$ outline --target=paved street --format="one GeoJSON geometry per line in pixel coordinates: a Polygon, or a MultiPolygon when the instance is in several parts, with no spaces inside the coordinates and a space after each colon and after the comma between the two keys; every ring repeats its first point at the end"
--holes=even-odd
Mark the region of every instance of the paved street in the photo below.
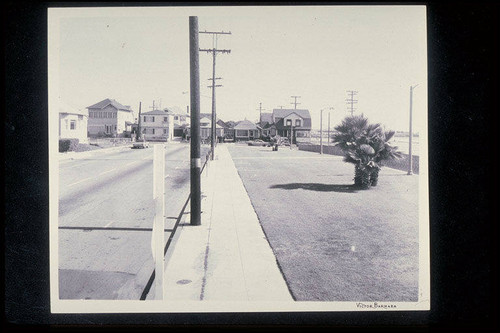
{"type": "MultiPolygon", "coordinates": [[[[138,299],[154,268],[151,253],[151,230],[153,223],[153,204],[152,200],[153,172],[153,149],[134,149],[124,148],[73,160],[60,161],[59,185],[59,290],[61,299],[138,299]]],[[[189,145],[182,143],[168,143],[166,147],[166,197],[165,204],[167,217],[165,238],[166,240],[189,194],[189,145]]],[[[202,162],[208,149],[205,145],[202,149],[202,162]]]]}
{"type": "Polygon", "coordinates": [[[277,153],[266,147],[251,147],[240,144],[228,145],[231,155],[290,289],[297,301],[418,301],[418,175],[407,176],[405,172],[387,168],[382,168],[378,186],[365,191],[358,191],[352,187],[354,172],[353,165],[342,162],[342,157],[294,150],[282,146],[277,153]]]}

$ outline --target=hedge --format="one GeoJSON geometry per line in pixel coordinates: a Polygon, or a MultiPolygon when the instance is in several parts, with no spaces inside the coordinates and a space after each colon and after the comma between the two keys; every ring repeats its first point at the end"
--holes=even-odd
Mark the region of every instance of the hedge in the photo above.
{"type": "Polygon", "coordinates": [[[79,143],[79,139],[75,138],[71,138],[73,139],[60,139],[59,142],[59,152],[75,151],[73,150],[75,150],[79,143]]]}

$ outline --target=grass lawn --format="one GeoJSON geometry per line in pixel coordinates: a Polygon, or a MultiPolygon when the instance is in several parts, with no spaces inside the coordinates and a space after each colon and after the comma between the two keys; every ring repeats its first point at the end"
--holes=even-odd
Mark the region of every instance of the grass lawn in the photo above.
{"type": "Polygon", "coordinates": [[[387,168],[382,169],[378,186],[365,191],[353,189],[354,166],[342,162],[342,157],[321,155],[309,152],[284,150],[272,153],[263,148],[234,146],[229,149],[262,226],[294,297],[301,301],[418,301],[418,175],[407,176],[405,172],[387,168]]]}

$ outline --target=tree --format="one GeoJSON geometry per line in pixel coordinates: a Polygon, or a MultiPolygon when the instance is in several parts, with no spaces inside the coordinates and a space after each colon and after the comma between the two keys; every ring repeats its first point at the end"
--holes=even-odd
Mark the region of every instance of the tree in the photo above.
{"type": "Polygon", "coordinates": [[[337,133],[333,137],[333,141],[341,148],[344,153],[344,161],[355,165],[355,172],[354,183],[361,188],[367,189],[371,186],[377,186],[379,172],[385,160],[397,158],[402,156],[395,146],[391,146],[388,142],[394,135],[395,131],[385,131],[380,124],[369,124],[368,119],[361,115],[346,117],[341,124],[335,127],[337,133]]]}

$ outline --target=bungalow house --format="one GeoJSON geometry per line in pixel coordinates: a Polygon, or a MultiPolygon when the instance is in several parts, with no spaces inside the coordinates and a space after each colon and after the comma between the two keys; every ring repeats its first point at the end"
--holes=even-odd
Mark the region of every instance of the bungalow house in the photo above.
{"type": "Polygon", "coordinates": [[[244,120],[240,122],[235,126],[234,127],[235,135],[235,139],[236,141],[243,140],[251,140],[256,139],[260,137],[260,127],[247,120],[244,120]]]}
{"type": "Polygon", "coordinates": [[[234,141],[235,136],[235,132],[234,128],[237,124],[237,122],[233,121],[228,121],[223,123],[225,124],[224,131],[224,137],[226,141],[234,141]]]}
{"type": "Polygon", "coordinates": [[[131,125],[134,121],[134,117],[133,112],[130,106],[125,106],[114,100],[109,98],[87,107],[88,111],[88,128],[87,126],[88,135],[93,137],[98,136],[120,136],[131,130],[131,125]]]}
{"type": "Polygon", "coordinates": [[[60,103],[59,108],[59,139],[79,139],[79,143],[88,143],[87,130],[88,118],[88,114],[86,110],[79,110],[64,103],[60,103]]]}
{"type": "Polygon", "coordinates": [[[173,123],[174,114],[166,108],[167,109],[159,110],[159,109],[147,112],[141,113],[141,130],[143,135],[146,140],[153,141],[168,141],[173,139],[174,129],[174,121],[173,123]]]}

